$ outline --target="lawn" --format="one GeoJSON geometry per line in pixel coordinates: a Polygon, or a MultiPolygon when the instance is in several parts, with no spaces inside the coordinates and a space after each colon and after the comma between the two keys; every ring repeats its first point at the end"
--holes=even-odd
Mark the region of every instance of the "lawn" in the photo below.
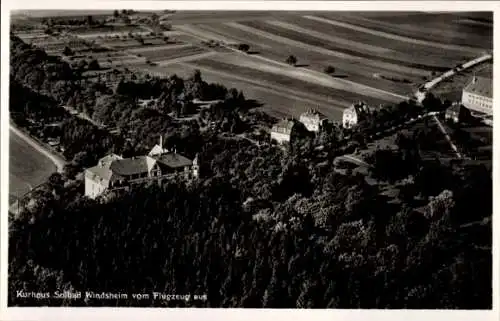
{"type": "Polygon", "coordinates": [[[11,131],[10,130],[9,143],[10,141],[9,162],[9,195],[21,195],[29,191],[29,186],[35,186],[45,181],[52,173],[56,171],[56,166],[46,157],[34,149],[22,139],[11,131]]]}

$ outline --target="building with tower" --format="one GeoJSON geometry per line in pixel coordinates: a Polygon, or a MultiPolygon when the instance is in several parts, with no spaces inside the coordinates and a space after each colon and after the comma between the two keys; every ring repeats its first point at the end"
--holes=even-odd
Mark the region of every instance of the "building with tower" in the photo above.
{"type": "Polygon", "coordinates": [[[188,159],[182,155],[177,153],[175,149],[172,151],[163,147],[162,136],[158,144],[156,144],[147,155],[127,158],[114,154],[107,155],[99,160],[97,165],[85,170],[85,195],[93,199],[107,191],[127,188],[132,184],[137,184],[152,181],[160,182],[177,177],[181,177],[187,179],[197,178],[199,174],[198,156],[193,160],[188,159]]]}

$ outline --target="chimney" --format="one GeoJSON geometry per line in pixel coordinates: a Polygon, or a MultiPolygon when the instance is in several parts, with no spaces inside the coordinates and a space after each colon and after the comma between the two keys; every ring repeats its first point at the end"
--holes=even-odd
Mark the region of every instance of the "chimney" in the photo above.
{"type": "Polygon", "coordinates": [[[162,148],[163,150],[163,142],[162,135],[160,135],[159,145],[161,149],[162,148]]]}

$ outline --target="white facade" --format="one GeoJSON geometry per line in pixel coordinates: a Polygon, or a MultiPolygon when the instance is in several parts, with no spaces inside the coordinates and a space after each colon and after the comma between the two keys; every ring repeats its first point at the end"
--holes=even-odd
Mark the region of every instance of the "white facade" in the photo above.
{"type": "Polygon", "coordinates": [[[90,197],[88,198],[94,199],[98,196],[103,193],[107,190],[107,185],[103,180],[97,181],[86,176],[85,174],[85,196],[90,197]]]}
{"type": "Polygon", "coordinates": [[[320,113],[313,110],[304,113],[300,116],[299,121],[305,126],[308,131],[315,132],[319,132],[321,128],[326,120],[326,117],[321,114],[320,113]]]}
{"type": "Polygon", "coordinates": [[[288,143],[291,141],[291,137],[294,130],[295,124],[295,120],[293,120],[283,119],[273,126],[271,130],[271,142],[275,141],[280,144],[288,143]]]}
{"type": "Polygon", "coordinates": [[[352,107],[349,108],[344,110],[343,113],[343,117],[342,121],[344,129],[345,128],[350,128],[358,124],[358,115],[354,108],[352,107]]]}
{"type": "Polygon", "coordinates": [[[494,114],[493,113],[493,102],[492,98],[468,92],[464,90],[462,94],[462,104],[469,109],[473,111],[476,111],[490,115],[494,114]]]}
{"type": "Polygon", "coordinates": [[[281,144],[285,143],[289,143],[291,139],[291,135],[290,134],[277,132],[271,131],[271,140],[275,140],[277,143],[281,144]]]}
{"type": "Polygon", "coordinates": [[[368,108],[366,104],[362,102],[358,102],[360,103],[354,104],[348,108],[344,109],[343,113],[342,122],[344,128],[350,128],[356,125],[363,119],[360,118],[365,118],[368,114],[368,108]]]}
{"type": "Polygon", "coordinates": [[[493,115],[492,84],[492,79],[489,77],[474,76],[468,85],[463,89],[462,94],[462,104],[469,110],[489,115],[493,115]]]}

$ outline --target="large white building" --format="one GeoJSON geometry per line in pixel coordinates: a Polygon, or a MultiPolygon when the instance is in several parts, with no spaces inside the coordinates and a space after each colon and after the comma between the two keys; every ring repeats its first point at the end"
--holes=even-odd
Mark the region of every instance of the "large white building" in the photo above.
{"type": "Polygon", "coordinates": [[[286,119],[283,119],[273,126],[271,130],[271,141],[275,141],[279,144],[289,143],[291,141],[291,137],[295,126],[295,121],[286,119]]]}
{"type": "Polygon", "coordinates": [[[315,132],[319,132],[322,127],[327,120],[326,116],[325,116],[316,110],[311,109],[304,113],[300,115],[299,121],[304,124],[308,131],[315,132]]]}
{"type": "Polygon", "coordinates": [[[367,106],[364,102],[360,102],[355,104],[351,105],[351,107],[344,109],[343,114],[342,123],[344,128],[350,128],[356,125],[361,121],[365,119],[369,114],[369,110],[367,106]]]}
{"type": "Polygon", "coordinates": [[[478,76],[474,76],[467,86],[463,89],[462,96],[462,103],[465,107],[474,112],[478,112],[489,115],[493,114],[492,84],[492,79],[488,77],[478,76]]]}
{"type": "Polygon", "coordinates": [[[125,188],[132,184],[150,181],[160,181],[171,178],[175,176],[182,176],[186,178],[197,178],[199,169],[197,156],[193,161],[181,155],[163,148],[161,138],[160,144],[155,145],[148,155],[129,158],[124,158],[115,154],[111,154],[101,158],[96,166],[86,169],[85,174],[85,195],[93,199],[107,191],[125,188]]]}

